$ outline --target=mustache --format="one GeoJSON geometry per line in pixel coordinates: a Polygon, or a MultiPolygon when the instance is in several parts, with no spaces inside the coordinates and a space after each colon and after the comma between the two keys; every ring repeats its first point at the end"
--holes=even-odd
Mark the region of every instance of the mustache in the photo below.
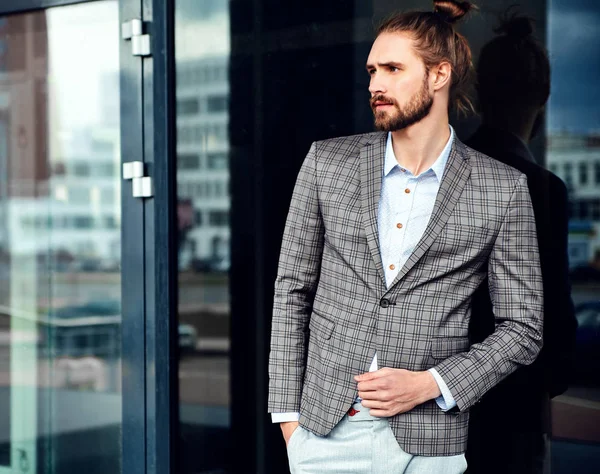
{"type": "Polygon", "coordinates": [[[371,108],[375,108],[374,107],[375,102],[382,102],[397,106],[396,100],[392,99],[380,94],[381,95],[377,95],[370,98],[370,104],[371,108]]]}

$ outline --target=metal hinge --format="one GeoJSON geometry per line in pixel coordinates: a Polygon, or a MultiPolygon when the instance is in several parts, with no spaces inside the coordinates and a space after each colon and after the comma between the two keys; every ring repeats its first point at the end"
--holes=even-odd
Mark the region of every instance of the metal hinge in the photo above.
{"type": "Polygon", "coordinates": [[[132,193],[133,197],[147,198],[153,196],[152,179],[149,177],[144,176],[144,163],[140,161],[123,163],[123,179],[132,181],[132,193]]]}
{"type": "Polygon", "coordinates": [[[141,19],[133,19],[123,23],[121,28],[122,38],[131,41],[132,55],[144,57],[151,56],[150,39],[150,34],[143,34],[144,25],[141,19]]]}

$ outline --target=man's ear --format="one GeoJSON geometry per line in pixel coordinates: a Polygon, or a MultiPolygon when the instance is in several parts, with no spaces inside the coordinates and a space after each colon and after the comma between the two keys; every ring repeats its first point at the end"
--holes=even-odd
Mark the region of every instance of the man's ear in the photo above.
{"type": "Polygon", "coordinates": [[[433,85],[434,91],[440,90],[450,82],[452,74],[452,68],[449,62],[444,61],[439,64],[431,69],[431,77],[433,81],[433,85]]]}

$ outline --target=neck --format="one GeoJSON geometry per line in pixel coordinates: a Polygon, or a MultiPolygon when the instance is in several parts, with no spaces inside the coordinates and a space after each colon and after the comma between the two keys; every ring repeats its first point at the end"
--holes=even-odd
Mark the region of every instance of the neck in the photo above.
{"type": "Polygon", "coordinates": [[[392,140],[393,148],[396,159],[401,166],[409,170],[416,176],[430,168],[440,155],[447,143],[450,136],[449,123],[447,113],[444,117],[437,117],[429,116],[417,123],[405,129],[392,132],[392,140]]]}

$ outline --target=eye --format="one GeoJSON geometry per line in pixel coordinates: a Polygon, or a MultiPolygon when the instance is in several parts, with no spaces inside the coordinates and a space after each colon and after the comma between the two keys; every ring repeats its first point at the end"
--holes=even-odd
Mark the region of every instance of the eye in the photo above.
{"type": "Polygon", "coordinates": [[[389,68],[388,68],[390,72],[395,72],[399,70],[397,67],[393,66],[389,66],[389,68]]]}

